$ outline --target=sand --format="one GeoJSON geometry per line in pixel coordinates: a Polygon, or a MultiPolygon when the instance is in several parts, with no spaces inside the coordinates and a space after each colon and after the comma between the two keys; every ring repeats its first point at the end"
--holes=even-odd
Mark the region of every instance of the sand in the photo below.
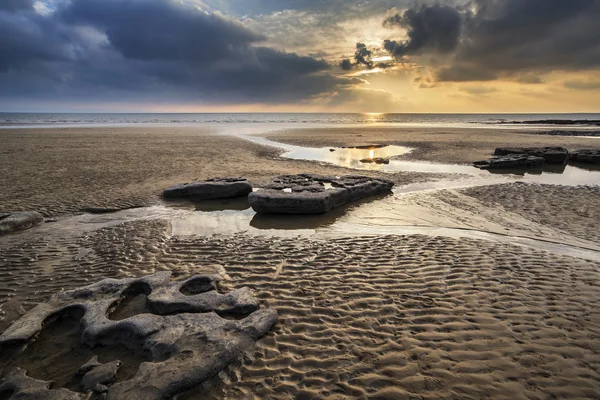
{"type": "MultiPolygon", "coordinates": [[[[203,128],[177,127],[130,128],[5,129],[0,130],[0,171],[0,209],[15,211],[36,210],[48,217],[80,210],[89,207],[124,208],[153,204],[166,187],[199,179],[244,176],[258,186],[278,175],[308,172],[322,174],[341,175],[353,172],[346,169],[330,165],[282,159],[278,157],[280,149],[264,147],[239,138],[224,136],[203,128]]],[[[399,183],[421,182],[437,176],[417,173],[382,174],[365,170],[365,175],[385,177],[399,183]]]]}
{"type": "Polygon", "coordinates": [[[35,242],[30,247],[3,252],[5,259],[0,271],[11,265],[13,274],[2,273],[3,298],[8,286],[14,299],[25,297],[33,304],[59,288],[67,289],[106,276],[137,276],[169,268],[180,276],[203,272],[223,274],[222,289],[228,290],[247,285],[254,289],[263,303],[278,310],[280,319],[274,330],[258,344],[255,353],[230,368],[207,387],[189,394],[188,398],[350,398],[373,399],[406,398],[593,398],[600,382],[600,317],[599,308],[600,264],[507,245],[495,245],[488,242],[419,236],[388,236],[326,240],[271,239],[251,237],[179,238],[169,236],[167,223],[141,222],[103,229],[82,239],[77,245],[35,242]],[[48,258],[53,251],[61,252],[60,258],[48,258]]]}
{"type": "Polygon", "coordinates": [[[462,192],[480,201],[488,208],[498,210],[499,215],[509,212],[514,212],[531,221],[537,221],[542,224],[592,242],[600,243],[600,186],[579,187],[575,188],[563,186],[543,185],[505,184],[480,187],[466,189],[462,192]]]}
{"type": "Polygon", "coordinates": [[[522,131],[504,129],[482,128],[461,129],[457,128],[405,128],[365,127],[363,128],[335,128],[321,129],[313,128],[289,130],[284,130],[266,135],[270,140],[296,145],[312,147],[325,147],[356,146],[372,144],[385,144],[411,147],[416,150],[406,155],[395,157],[399,159],[445,163],[470,164],[476,161],[489,158],[493,153],[496,147],[519,146],[527,147],[542,146],[561,146],[573,150],[581,148],[600,148],[600,140],[596,138],[591,138],[531,135],[526,134],[522,131]]]}
{"type": "MultiPolygon", "coordinates": [[[[84,220],[77,229],[52,231],[52,224],[0,238],[0,332],[21,314],[58,291],[86,285],[107,277],[133,277],[170,269],[177,279],[198,273],[218,274],[224,279],[219,288],[226,291],[249,285],[265,305],[277,309],[280,319],[273,331],[258,343],[255,351],[185,398],[246,399],[284,399],[597,398],[600,381],[600,262],[559,255],[533,248],[484,240],[417,235],[388,235],[384,224],[378,228],[385,234],[365,236],[359,232],[316,237],[272,238],[234,234],[204,237],[174,235],[170,220],[156,219],[110,224],[100,230],[84,220]]],[[[188,128],[80,128],[43,130],[0,130],[0,170],[0,209],[33,209],[58,218],[88,206],[121,207],[155,204],[163,187],[197,178],[243,175],[258,184],[277,174],[302,172],[339,174],[356,172],[328,165],[281,159],[279,151],[204,130],[188,128]]],[[[519,235],[568,245],[593,247],[600,237],[600,193],[598,189],[518,184],[512,184],[397,195],[366,204],[364,211],[338,216],[341,222],[387,221],[388,226],[432,226],[489,231],[510,239],[519,235]]],[[[354,145],[382,142],[424,147],[412,157],[440,162],[468,162],[487,155],[497,145],[565,145],[570,148],[596,146],[594,139],[559,138],[507,133],[492,138],[483,131],[421,131],[416,139],[401,131],[386,141],[383,133],[362,131],[344,139],[338,129],[323,131],[323,137],[306,130],[276,135],[278,140],[318,146],[354,145]]],[[[32,377],[66,376],[81,365],[66,355],[50,370],[31,370],[32,377]]],[[[398,173],[382,175],[403,184],[441,178],[440,175],[398,173]]],[[[56,330],[74,333],[69,324],[56,330]]]]}

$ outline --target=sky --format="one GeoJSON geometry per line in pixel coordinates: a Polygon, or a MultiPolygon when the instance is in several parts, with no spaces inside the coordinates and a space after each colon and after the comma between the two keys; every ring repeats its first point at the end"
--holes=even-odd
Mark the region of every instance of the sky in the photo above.
{"type": "Polygon", "coordinates": [[[0,0],[0,112],[387,112],[410,113],[485,113],[600,112],[600,0],[276,0],[0,0]]]}

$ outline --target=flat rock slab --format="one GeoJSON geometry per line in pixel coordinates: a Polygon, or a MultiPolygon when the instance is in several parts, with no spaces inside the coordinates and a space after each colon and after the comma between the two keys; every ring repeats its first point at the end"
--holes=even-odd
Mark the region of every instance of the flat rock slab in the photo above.
{"type": "Polygon", "coordinates": [[[496,156],[521,155],[525,155],[543,158],[547,164],[565,164],[569,158],[569,151],[562,147],[543,147],[521,148],[512,148],[498,148],[494,151],[496,156]]]}
{"type": "Polygon", "coordinates": [[[481,169],[522,169],[541,167],[544,165],[545,161],[543,157],[530,156],[523,154],[519,154],[515,155],[511,155],[493,158],[488,160],[475,162],[474,166],[481,169]]]}
{"type": "Polygon", "coordinates": [[[576,150],[571,153],[571,161],[588,164],[600,165],[600,149],[582,149],[580,150],[576,150]]]}
{"type": "MultiPolygon", "coordinates": [[[[0,337],[0,354],[9,349],[17,352],[38,337],[45,324],[61,315],[77,310],[83,314],[79,322],[82,344],[95,348],[104,346],[123,345],[136,354],[145,354],[151,361],[142,363],[133,377],[128,380],[114,382],[120,361],[100,365],[94,358],[79,368],[82,381],[82,392],[75,392],[65,389],[50,389],[50,383],[27,377],[25,370],[15,367],[6,371],[0,384],[0,393],[12,393],[15,398],[31,399],[44,398],[77,399],[93,391],[105,393],[107,399],[140,399],[149,400],[170,398],[193,388],[217,374],[252,347],[257,339],[263,336],[277,321],[276,310],[261,309],[258,301],[246,287],[227,294],[218,293],[215,286],[216,278],[209,276],[196,276],[182,282],[171,282],[171,272],[162,272],[142,278],[117,280],[107,279],[86,287],[56,294],[46,302],[38,305],[10,326],[0,337]],[[146,304],[151,313],[138,314],[119,321],[109,320],[109,315],[132,290],[140,291],[146,294],[146,304]],[[220,317],[221,313],[240,316],[239,320],[220,317]]],[[[17,365],[19,354],[15,355],[17,365]]]]}
{"type": "Polygon", "coordinates": [[[165,189],[162,195],[166,198],[194,198],[200,200],[231,198],[245,196],[252,192],[253,188],[247,179],[241,178],[216,178],[203,181],[199,181],[187,184],[182,184],[165,189]]]}
{"type": "Polygon", "coordinates": [[[371,164],[386,165],[390,164],[390,160],[386,158],[368,158],[366,159],[361,159],[360,162],[362,163],[371,164]]]}
{"type": "Polygon", "coordinates": [[[0,213],[0,235],[7,234],[16,231],[21,230],[28,229],[44,221],[44,217],[40,213],[31,211],[31,212],[0,213]]]}
{"type": "Polygon", "coordinates": [[[315,214],[324,213],[343,204],[376,195],[390,192],[395,183],[387,180],[362,176],[355,176],[333,177],[307,174],[297,175],[280,176],[264,188],[256,192],[251,193],[248,198],[251,207],[258,213],[281,214],[315,214]]]}

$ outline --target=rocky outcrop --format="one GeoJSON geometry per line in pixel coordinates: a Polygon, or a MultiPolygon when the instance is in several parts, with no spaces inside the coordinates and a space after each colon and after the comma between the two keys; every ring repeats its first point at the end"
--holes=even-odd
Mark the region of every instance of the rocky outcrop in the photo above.
{"type": "Polygon", "coordinates": [[[600,131],[596,130],[551,130],[549,131],[532,131],[520,132],[518,133],[529,134],[539,135],[558,136],[583,137],[600,137],[600,131]]]}
{"type": "Polygon", "coordinates": [[[33,212],[24,212],[4,213],[0,213],[0,235],[7,234],[16,231],[21,230],[28,229],[44,221],[43,217],[40,213],[31,211],[33,212]]]}
{"type": "Polygon", "coordinates": [[[580,163],[589,164],[600,165],[600,149],[583,149],[579,150],[571,152],[571,161],[580,163]]]}
{"type": "Polygon", "coordinates": [[[84,394],[93,391],[106,394],[106,399],[165,399],[189,390],[215,375],[253,346],[255,340],[263,336],[276,323],[277,315],[275,310],[259,309],[259,301],[245,287],[227,294],[217,293],[214,276],[196,276],[182,282],[171,282],[169,271],[137,279],[108,279],[80,289],[56,294],[30,311],[10,326],[0,337],[0,352],[23,348],[38,337],[45,323],[64,313],[76,310],[84,312],[79,323],[82,343],[101,352],[103,346],[123,345],[136,354],[143,354],[151,360],[141,364],[132,379],[114,382],[121,361],[101,364],[94,358],[80,368],[82,394],[63,389],[49,389],[50,384],[27,377],[24,370],[18,368],[18,350],[15,359],[16,367],[9,370],[0,386],[0,393],[12,393],[15,398],[46,398],[77,399],[84,394]],[[110,320],[109,315],[131,291],[140,291],[147,295],[146,303],[149,313],[134,315],[118,321],[110,320]],[[219,314],[238,315],[240,319],[224,319],[219,314]]]}
{"type": "Polygon", "coordinates": [[[331,177],[307,174],[279,177],[262,189],[249,195],[248,199],[251,207],[258,213],[289,214],[315,214],[328,212],[333,208],[349,202],[384,193],[390,192],[394,184],[388,180],[359,176],[331,177]]]}
{"type": "Polygon", "coordinates": [[[375,164],[382,165],[386,165],[390,164],[390,160],[385,158],[366,158],[368,159],[363,159],[359,161],[362,163],[375,164]]]}
{"type": "Polygon", "coordinates": [[[495,170],[500,169],[525,169],[539,167],[539,168],[543,166],[545,162],[544,158],[522,154],[515,155],[497,157],[487,160],[475,162],[474,166],[481,169],[495,170]]]}
{"type": "Polygon", "coordinates": [[[567,149],[560,147],[534,147],[532,148],[497,148],[495,151],[495,156],[524,155],[538,157],[545,159],[545,163],[552,164],[565,164],[569,158],[569,152],[567,149]]]}
{"type": "Polygon", "coordinates": [[[253,188],[247,179],[241,178],[217,178],[204,181],[199,181],[175,186],[165,189],[162,195],[166,198],[193,198],[198,200],[219,199],[238,197],[247,195],[252,192],[253,188]]]}

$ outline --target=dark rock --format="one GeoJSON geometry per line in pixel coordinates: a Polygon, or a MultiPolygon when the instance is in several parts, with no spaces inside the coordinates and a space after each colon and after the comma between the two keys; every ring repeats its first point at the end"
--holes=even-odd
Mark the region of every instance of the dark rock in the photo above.
{"type": "Polygon", "coordinates": [[[43,216],[37,212],[15,212],[13,213],[0,213],[0,235],[10,233],[15,231],[20,230],[28,229],[40,223],[44,220],[43,216]]]}
{"type": "Polygon", "coordinates": [[[593,131],[589,130],[552,130],[550,131],[534,131],[520,132],[518,133],[529,134],[539,135],[556,136],[581,137],[600,137],[600,131],[596,130],[593,131]]]}
{"type": "Polygon", "coordinates": [[[126,207],[119,208],[105,207],[85,207],[79,210],[82,212],[92,214],[104,214],[115,213],[121,211],[129,210],[132,209],[141,208],[141,206],[130,206],[126,207]]]}
{"type": "Polygon", "coordinates": [[[583,149],[579,150],[571,152],[571,161],[580,163],[589,164],[600,165],[600,149],[583,149]]]}
{"type": "Polygon", "coordinates": [[[117,360],[106,364],[102,364],[93,368],[82,377],[82,385],[85,391],[94,391],[103,392],[107,390],[109,385],[115,380],[118,370],[122,365],[121,361],[117,360]]]}
{"type": "Polygon", "coordinates": [[[98,360],[98,356],[95,356],[79,368],[77,374],[82,376],[86,374],[92,370],[102,365],[98,360]]]}
{"type": "Polygon", "coordinates": [[[548,119],[544,120],[519,121],[502,121],[498,124],[518,124],[541,125],[539,124],[546,125],[593,125],[600,126],[600,120],[578,120],[556,119],[548,119]]]}
{"type": "Polygon", "coordinates": [[[385,158],[366,158],[368,159],[363,159],[359,161],[362,163],[367,163],[371,164],[372,163],[381,165],[386,164],[384,165],[390,164],[390,160],[385,158]]]}
{"type": "Polygon", "coordinates": [[[348,149],[368,150],[382,149],[383,148],[388,147],[388,145],[380,144],[369,144],[365,145],[355,146],[350,146],[342,147],[348,149]]]}
{"type": "Polygon", "coordinates": [[[522,155],[512,155],[493,158],[488,160],[475,162],[474,166],[481,169],[524,169],[538,167],[542,167],[545,161],[544,158],[526,155],[520,154],[522,155]]]}
{"type": "Polygon", "coordinates": [[[390,192],[394,184],[388,180],[359,176],[347,176],[339,178],[307,174],[278,177],[271,183],[261,190],[250,194],[249,199],[250,206],[258,213],[291,214],[315,214],[328,212],[333,208],[349,202],[384,193],[390,192]]]}
{"type": "MultiPolygon", "coordinates": [[[[100,351],[103,346],[123,345],[134,353],[147,355],[151,361],[141,364],[132,379],[111,384],[118,368],[118,361],[98,366],[94,358],[81,368],[84,386],[89,390],[106,391],[106,399],[140,399],[149,400],[170,398],[193,388],[217,374],[251,348],[256,340],[264,335],[276,322],[277,314],[275,310],[259,309],[259,301],[252,296],[248,287],[221,295],[215,290],[203,291],[214,287],[214,276],[197,276],[182,282],[170,282],[170,271],[153,275],[136,279],[107,279],[86,287],[56,294],[47,301],[38,305],[10,326],[0,337],[0,349],[23,347],[38,337],[46,321],[71,310],[81,310],[84,314],[79,323],[82,343],[100,351]],[[155,314],[143,313],[118,321],[110,320],[108,316],[132,287],[143,287],[147,294],[147,305],[155,314]],[[250,315],[235,320],[222,318],[218,313],[250,315]],[[184,295],[181,290],[189,286],[184,295]]],[[[28,378],[24,370],[17,368],[7,373],[0,387],[0,393],[11,392],[19,399],[80,399],[84,395],[64,389],[50,390],[50,383],[28,378]]]]}
{"type": "Polygon", "coordinates": [[[337,149],[330,148],[329,151],[331,152],[335,152],[336,150],[337,149]]]}
{"type": "Polygon", "coordinates": [[[498,148],[494,151],[496,156],[521,155],[525,155],[544,158],[545,162],[549,164],[565,164],[569,158],[569,153],[567,149],[560,147],[541,147],[537,148],[498,148]]]}
{"type": "Polygon", "coordinates": [[[0,394],[9,393],[13,394],[10,398],[22,400],[82,400],[89,397],[63,388],[57,389],[51,389],[51,382],[47,382],[31,378],[26,375],[26,370],[19,368],[15,368],[4,376],[0,384],[0,394]]]}
{"type": "Polygon", "coordinates": [[[165,198],[194,198],[199,200],[231,198],[236,197],[245,196],[252,192],[252,187],[248,180],[241,178],[217,178],[204,181],[200,181],[192,183],[179,185],[168,188],[162,193],[165,198]]]}

